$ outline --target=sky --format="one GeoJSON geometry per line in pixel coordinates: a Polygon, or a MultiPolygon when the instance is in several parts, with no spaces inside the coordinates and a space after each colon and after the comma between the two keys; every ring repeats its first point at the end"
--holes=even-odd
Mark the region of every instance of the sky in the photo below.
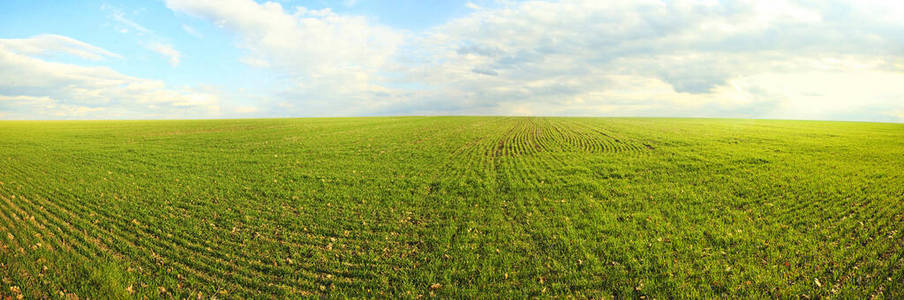
{"type": "Polygon", "coordinates": [[[153,119],[310,117],[404,115],[604,116],[758,118],[904,122],[904,1],[772,0],[593,0],[527,1],[491,0],[451,1],[425,0],[258,1],[250,0],[77,1],[0,0],[0,119],[153,119]]]}

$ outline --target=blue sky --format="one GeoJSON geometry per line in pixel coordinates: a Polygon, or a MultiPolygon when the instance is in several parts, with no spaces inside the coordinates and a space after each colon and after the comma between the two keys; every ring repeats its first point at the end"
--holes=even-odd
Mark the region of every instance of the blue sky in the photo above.
{"type": "Polygon", "coordinates": [[[322,1],[182,0],[148,1],[34,1],[10,0],[0,2],[0,119],[144,119],[403,115],[535,115],[721,117],[885,121],[904,122],[904,5],[899,1],[866,0],[862,1],[725,0],[555,1],[387,1],[365,0],[322,1]]]}

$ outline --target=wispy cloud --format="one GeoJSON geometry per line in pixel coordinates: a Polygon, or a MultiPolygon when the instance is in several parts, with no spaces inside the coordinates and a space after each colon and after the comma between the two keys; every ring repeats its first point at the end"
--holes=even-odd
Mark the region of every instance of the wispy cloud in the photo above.
{"type": "Polygon", "coordinates": [[[42,34],[30,38],[20,39],[0,39],[0,47],[5,47],[7,50],[26,55],[33,55],[56,54],[63,53],[76,56],[87,59],[97,61],[107,58],[122,58],[121,56],[101,48],[70,38],[64,36],[49,34],[42,34]]]}
{"type": "MultiPolygon", "coordinates": [[[[171,66],[175,67],[179,65],[182,55],[180,51],[176,50],[171,43],[164,42],[166,39],[153,31],[127,18],[122,10],[116,7],[107,4],[103,4],[100,9],[109,13],[109,18],[115,21],[122,26],[119,30],[121,33],[130,34],[128,27],[141,39],[138,43],[145,48],[158,54],[164,57],[171,66]]],[[[190,33],[198,34],[190,27],[183,25],[183,29],[190,33]]]]}
{"type": "Polygon", "coordinates": [[[139,33],[148,34],[152,33],[152,31],[126,17],[121,9],[107,4],[102,4],[100,9],[109,13],[111,19],[117,22],[121,26],[119,30],[122,32],[127,32],[129,29],[137,31],[139,33]]]}
{"type": "Polygon", "coordinates": [[[174,67],[179,65],[180,61],[181,53],[173,48],[172,45],[160,43],[153,43],[147,46],[149,49],[162,55],[168,58],[170,65],[174,67]]]}
{"type": "Polygon", "coordinates": [[[203,35],[199,33],[196,29],[186,24],[182,24],[182,29],[188,34],[197,38],[203,38],[203,35]]]}
{"type": "MultiPolygon", "coordinates": [[[[4,46],[0,46],[0,108],[5,114],[4,118],[91,118],[95,119],[118,118],[169,118],[181,116],[212,116],[221,114],[220,96],[212,93],[188,89],[178,89],[168,88],[162,81],[139,78],[122,74],[106,67],[92,67],[48,61],[31,56],[35,53],[43,53],[54,49],[17,52],[4,46]]],[[[46,37],[39,37],[15,40],[0,39],[0,45],[21,44],[42,45],[36,41],[46,37]]],[[[79,45],[85,43],[77,41],[79,45]]]]}

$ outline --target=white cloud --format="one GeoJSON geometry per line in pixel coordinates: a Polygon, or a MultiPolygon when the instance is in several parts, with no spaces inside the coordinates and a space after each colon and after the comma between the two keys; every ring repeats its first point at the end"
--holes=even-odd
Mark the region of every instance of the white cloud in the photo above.
{"type": "Polygon", "coordinates": [[[160,43],[152,43],[146,47],[151,50],[167,58],[168,58],[170,65],[175,67],[179,65],[180,61],[181,53],[174,49],[172,45],[160,43]]]}
{"type": "Polygon", "coordinates": [[[30,38],[22,39],[0,39],[0,46],[12,51],[22,54],[29,55],[42,55],[58,53],[64,53],[95,61],[102,60],[106,58],[122,58],[119,55],[95,46],[70,38],[64,36],[49,34],[42,34],[30,38]]]}
{"type": "Polygon", "coordinates": [[[339,16],[329,10],[310,10],[299,6],[292,15],[285,11],[279,3],[271,2],[259,4],[249,0],[209,1],[191,1],[171,0],[166,3],[172,9],[203,18],[237,33],[241,40],[239,46],[247,50],[250,56],[270,61],[278,61],[283,71],[294,73],[326,75],[351,71],[372,71],[383,65],[403,39],[403,35],[387,27],[372,24],[362,17],[339,16]]]}
{"type": "Polygon", "coordinates": [[[100,7],[102,11],[108,11],[110,18],[119,24],[118,31],[124,33],[128,32],[129,29],[137,31],[140,34],[150,34],[154,32],[126,17],[123,11],[116,7],[106,4],[104,4],[100,7]]]}
{"type": "Polygon", "coordinates": [[[271,69],[288,77],[278,97],[294,99],[288,104],[298,113],[336,114],[365,113],[372,110],[371,106],[388,89],[381,85],[388,64],[392,64],[393,55],[404,40],[405,33],[371,22],[363,17],[338,15],[328,9],[314,10],[298,7],[291,11],[274,2],[260,4],[250,0],[203,1],[169,0],[166,5],[176,11],[199,17],[237,34],[239,39],[238,46],[246,51],[247,56],[240,60],[251,66],[271,69]]]}
{"type": "Polygon", "coordinates": [[[125,75],[105,67],[93,67],[46,61],[27,54],[44,53],[53,49],[19,51],[5,46],[11,43],[40,44],[29,39],[18,41],[0,39],[0,111],[4,111],[4,118],[94,118],[98,119],[117,118],[170,118],[182,116],[202,117],[219,115],[221,108],[219,95],[211,93],[188,89],[174,89],[166,87],[162,81],[145,79],[125,75]]]}

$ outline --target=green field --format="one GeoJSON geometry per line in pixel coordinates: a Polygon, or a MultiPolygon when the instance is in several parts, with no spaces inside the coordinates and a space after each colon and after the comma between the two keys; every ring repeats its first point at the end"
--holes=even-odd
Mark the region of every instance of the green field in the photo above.
{"type": "Polygon", "coordinates": [[[0,296],[57,297],[73,294],[83,297],[242,297],[349,296],[414,298],[424,296],[478,298],[539,296],[684,298],[689,297],[904,297],[904,124],[751,120],[600,118],[390,117],[374,118],[156,121],[0,121],[0,296]]]}

